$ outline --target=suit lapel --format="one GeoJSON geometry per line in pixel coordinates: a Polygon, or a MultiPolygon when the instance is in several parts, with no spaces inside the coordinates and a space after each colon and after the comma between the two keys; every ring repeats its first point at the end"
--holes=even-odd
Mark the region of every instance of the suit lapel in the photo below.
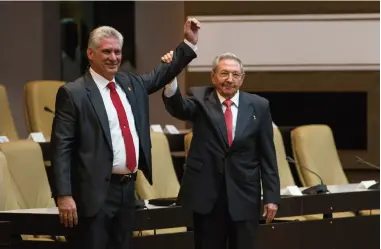
{"type": "Polygon", "coordinates": [[[104,106],[102,97],[101,96],[99,90],[89,72],[88,71],[85,75],[86,88],[87,90],[88,97],[91,103],[100,123],[104,134],[109,145],[112,150],[112,146],[111,137],[107,113],[104,106]]]}
{"type": "Polygon", "coordinates": [[[225,144],[228,145],[227,134],[227,129],[226,127],[224,115],[222,109],[221,104],[219,101],[215,90],[213,90],[206,98],[205,103],[210,112],[212,119],[213,123],[215,123],[225,144]]]}
{"type": "Polygon", "coordinates": [[[253,119],[254,111],[251,105],[245,98],[244,92],[240,92],[239,101],[239,105],[237,117],[235,133],[235,134],[233,142],[234,145],[234,141],[239,140],[239,138],[243,133],[250,120],[253,119]]]}
{"type": "Polygon", "coordinates": [[[137,101],[135,93],[131,83],[127,78],[120,74],[117,74],[115,77],[117,82],[122,88],[126,94],[128,100],[134,117],[135,122],[135,126],[138,134],[138,137],[140,137],[140,121],[139,110],[137,105],[137,101]]]}

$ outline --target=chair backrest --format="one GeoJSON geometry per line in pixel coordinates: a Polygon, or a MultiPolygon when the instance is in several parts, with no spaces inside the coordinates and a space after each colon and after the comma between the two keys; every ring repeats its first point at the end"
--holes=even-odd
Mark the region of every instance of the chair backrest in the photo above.
{"type": "Polygon", "coordinates": [[[7,92],[5,86],[1,85],[0,86],[0,136],[7,136],[9,140],[16,140],[19,138],[15,127],[14,122],[11,111],[7,95],[7,92]]]}
{"type": "Polygon", "coordinates": [[[26,123],[30,132],[42,132],[45,137],[50,137],[54,114],[49,112],[45,110],[45,107],[49,108],[50,110],[55,111],[55,103],[56,95],[60,86],[61,86],[65,83],[61,81],[31,81],[26,84],[24,88],[25,108],[26,123]]]}
{"type": "Polygon", "coordinates": [[[19,207],[12,183],[12,181],[4,154],[0,151],[0,211],[10,210],[14,210],[19,209],[19,207]]]}
{"type": "Polygon", "coordinates": [[[10,175],[14,182],[17,201],[21,209],[34,208],[46,208],[55,206],[54,201],[51,196],[51,192],[43,160],[41,148],[38,143],[30,140],[20,140],[12,142],[0,144],[0,150],[4,155],[6,159],[10,175]]]}
{"type": "Polygon", "coordinates": [[[324,182],[324,184],[331,185],[347,184],[348,180],[342,167],[336,147],[332,131],[327,125],[306,125],[295,128],[291,133],[292,147],[295,161],[297,165],[297,169],[301,182],[305,186],[312,186],[320,183],[319,177],[298,166],[306,167],[320,175],[324,182]]]}
{"type": "Polygon", "coordinates": [[[276,152],[277,162],[281,188],[284,188],[288,186],[294,186],[296,185],[289,165],[286,159],[286,155],[283,138],[279,129],[280,128],[273,128],[274,132],[274,143],[276,152]]]}
{"type": "Polygon", "coordinates": [[[155,132],[151,132],[151,136],[152,146],[151,150],[152,154],[152,167],[153,185],[151,186],[143,175],[139,170],[136,185],[136,190],[142,199],[149,199],[162,198],[177,197],[180,187],[174,167],[171,156],[170,149],[168,141],[166,137],[163,133],[155,132]]]}

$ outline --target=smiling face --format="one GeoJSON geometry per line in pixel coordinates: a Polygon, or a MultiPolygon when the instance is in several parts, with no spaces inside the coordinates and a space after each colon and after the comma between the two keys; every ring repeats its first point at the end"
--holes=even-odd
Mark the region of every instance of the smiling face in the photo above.
{"type": "Polygon", "coordinates": [[[122,59],[121,46],[120,41],[115,37],[106,37],[100,39],[95,49],[90,47],[87,50],[87,54],[90,61],[91,68],[96,72],[105,78],[111,81],[114,77],[119,68],[122,59]]]}
{"type": "Polygon", "coordinates": [[[228,58],[229,59],[223,59],[219,61],[218,65],[215,70],[211,72],[211,79],[216,89],[224,98],[229,99],[233,97],[237,92],[242,84],[244,79],[244,73],[240,70],[242,70],[240,64],[237,60],[228,58]]]}

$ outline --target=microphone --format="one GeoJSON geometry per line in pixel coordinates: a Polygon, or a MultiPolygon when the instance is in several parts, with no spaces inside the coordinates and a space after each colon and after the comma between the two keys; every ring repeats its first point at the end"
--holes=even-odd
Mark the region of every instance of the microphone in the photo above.
{"type": "Polygon", "coordinates": [[[286,159],[288,162],[293,164],[298,167],[305,169],[313,174],[318,177],[321,183],[315,186],[310,187],[302,191],[303,194],[311,195],[312,194],[321,194],[329,192],[326,185],[323,182],[322,178],[315,172],[306,167],[301,166],[299,165],[297,166],[295,161],[289,156],[287,156],[286,159]]]}
{"type": "MultiPolygon", "coordinates": [[[[380,167],[377,166],[357,156],[356,155],[357,162],[368,166],[376,169],[380,170],[380,167]]],[[[371,185],[368,189],[379,190],[380,188],[380,183],[379,181],[375,184],[371,185]]]]}
{"type": "Polygon", "coordinates": [[[44,111],[54,114],[56,113],[48,107],[46,105],[44,108],[44,111]]]}

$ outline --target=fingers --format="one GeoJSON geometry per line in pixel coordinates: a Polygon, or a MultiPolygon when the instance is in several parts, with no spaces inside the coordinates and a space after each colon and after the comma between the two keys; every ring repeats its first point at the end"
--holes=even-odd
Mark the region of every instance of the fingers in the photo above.
{"type": "Polygon", "coordinates": [[[265,210],[265,214],[264,215],[266,218],[266,224],[270,223],[275,217],[277,212],[277,205],[273,204],[267,204],[269,205],[265,205],[264,210],[265,210]]]}
{"type": "Polygon", "coordinates": [[[71,211],[66,210],[61,212],[60,212],[59,216],[60,220],[60,223],[64,225],[66,227],[71,227],[71,228],[78,224],[78,216],[76,211],[75,210],[71,210],[71,211]]]}
{"type": "Polygon", "coordinates": [[[269,210],[266,217],[266,224],[270,223],[274,218],[275,217],[276,211],[274,210],[269,210]]]}
{"type": "Polygon", "coordinates": [[[267,213],[268,206],[266,204],[264,207],[263,217],[266,217],[267,213]]]}
{"type": "Polygon", "coordinates": [[[64,196],[57,198],[57,201],[59,212],[60,223],[64,225],[66,227],[73,227],[73,226],[78,224],[78,217],[76,208],[76,204],[71,196],[64,196]]]}
{"type": "Polygon", "coordinates": [[[200,23],[197,19],[193,18],[188,18],[187,23],[188,25],[192,27],[197,27],[195,28],[199,29],[201,28],[201,24],[200,23]]]}
{"type": "Polygon", "coordinates": [[[74,225],[77,225],[78,223],[78,216],[76,211],[75,213],[74,211],[73,216],[74,225]]]}
{"type": "Polygon", "coordinates": [[[167,63],[171,62],[173,58],[173,51],[170,51],[170,52],[166,54],[162,57],[161,56],[161,61],[167,63]]]}

